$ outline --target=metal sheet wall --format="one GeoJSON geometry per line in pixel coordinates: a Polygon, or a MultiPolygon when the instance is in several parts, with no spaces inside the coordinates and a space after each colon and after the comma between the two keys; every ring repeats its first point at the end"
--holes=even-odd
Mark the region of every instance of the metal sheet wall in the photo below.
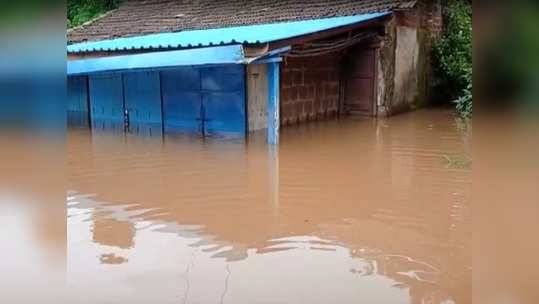
{"type": "Polygon", "coordinates": [[[164,125],[165,133],[195,133],[202,132],[201,126],[202,108],[201,100],[202,96],[200,80],[200,69],[188,67],[178,69],[165,71],[161,72],[161,78],[163,102],[164,125]]]}
{"type": "Polygon", "coordinates": [[[73,77],[67,77],[67,119],[68,125],[73,126],[89,126],[89,113],[88,92],[88,88],[87,77],[83,76],[77,76],[73,77]]]}
{"type": "Polygon", "coordinates": [[[89,77],[90,103],[93,128],[118,130],[128,125],[127,131],[131,133],[157,134],[162,132],[169,133],[186,133],[207,136],[245,136],[246,131],[245,68],[242,64],[213,67],[187,67],[170,70],[101,75],[93,75],[89,77]]]}
{"type": "Polygon", "coordinates": [[[137,72],[135,73],[127,73],[123,75],[124,95],[124,113],[127,115],[123,118],[128,120],[128,131],[132,133],[148,135],[156,135],[162,133],[162,115],[161,100],[160,77],[159,72],[137,72]]]}
{"type": "Polygon", "coordinates": [[[205,129],[206,134],[211,135],[244,135],[246,131],[245,98],[245,70],[243,66],[236,65],[232,66],[224,67],[205,68],[201,70],[204,115],[206,124],[205,129]]]}
{"type": "Polygon", "coordinates": [[[165,132],[191,133],[195,132],[207,136],[244,136],[246,131],[245,86],[245,67],[238,65],[197,68],[184,68],[162,72],[162,85],[165,132]]]}
{"type": "Polygon", "coordinates": [[[92,127],[96,129],[110,130],[114,130],[118,131],[123,129],[124,125],[124,105],[123,84],[122,75],[118,74],[110,74],[108,75],[93,75],[89,76],[90,103],[92,127]]]}
{"type": "Polygon", "coordinates": [[[87,98],[88,94],[87,81],[87,77],[83,76],[76,76],[74,77],[68,77],[67,82],[67,98],[68,96],[67,110],[73,112],[81,112],[88,113],[88,102],[87,98]]]}

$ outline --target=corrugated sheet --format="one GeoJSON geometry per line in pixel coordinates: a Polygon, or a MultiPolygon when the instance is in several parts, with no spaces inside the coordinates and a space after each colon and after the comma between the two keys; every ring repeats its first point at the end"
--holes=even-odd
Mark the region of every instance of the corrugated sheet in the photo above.
{"type": "Polygon", "coordinates": [[[141,70],[172,67],[201,65],[230,64],[244,63],[245,59],[242,45],[232,45],[230,46],[225,46],[184,50],[167,51],[130,55],[115,56],[89,59],[72,60],[67,62],[67,74],[72,75],[89,74],[110,71],[141,70]]]}
{"type": "Polygon", "coordinates": [[[104,51],[113,51],[163,49],[171,49],[212,46],[232,44],[249,44],[264,43],[286,39],[367,21],[387,15],[389,13],[373,13],[353,16],[329,18],[322,19],[268,24],[241,26],[215,29],[182,31],[184,32],[154,34],[142,36],[73,44],[66,47],[69,53],[104,51]]]}

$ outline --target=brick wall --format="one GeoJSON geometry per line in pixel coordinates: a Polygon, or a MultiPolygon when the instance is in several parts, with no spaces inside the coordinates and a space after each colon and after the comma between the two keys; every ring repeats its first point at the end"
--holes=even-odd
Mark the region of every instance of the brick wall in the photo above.
{"type": "Polygon", "coordinates": [[[318,119],[336,114],[339,108],[340,74],[340,63],[341,57],[337,54],[331,54],[316,57],[296,58],[287,57],[281,67],[281,89],[280,93],[281,111],[281,124],[284,125],[318,119]]]}
{"type": "Polygon", "coordinates": [[[423,0],[418,3],[418,8],[420,12],[421,16],[421,28],[429,32],[431,35],[436,36],[440,34],[443,26],[442,7],[440,0],[423,0]]]}
{"type": "Polygon", "coordinates": [[[433,36],[437,36],[442,30],[443,23],[442,12],[442,7],[439,0],[419,0],[414,9],[399,11],[395,12],[396,20],[398,26],[412,27],[427,31],[429,33],[433,36]]]}

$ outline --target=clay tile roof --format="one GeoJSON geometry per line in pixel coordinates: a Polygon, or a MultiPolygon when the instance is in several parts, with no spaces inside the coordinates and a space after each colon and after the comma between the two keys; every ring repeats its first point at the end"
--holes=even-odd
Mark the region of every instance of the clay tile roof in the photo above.
{"type": "Polygon", "coordinates": [[[379,12],[384,12],[401,8],[411,8],[416,1],[404,0],[126,0],[118,9],[82,26],[68,31],[68,42],[92,41],[165,32],[175,32],[184,30],[216,28],[232,26],[301,20],[379,12]]]}

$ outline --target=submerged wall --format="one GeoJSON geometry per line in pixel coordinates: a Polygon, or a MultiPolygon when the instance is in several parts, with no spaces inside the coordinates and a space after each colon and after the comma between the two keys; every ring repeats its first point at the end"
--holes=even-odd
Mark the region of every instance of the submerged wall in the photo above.
{"type": "MultiPolygon", "coordinates": [[[[373,45],[376,49],[375,78],[375,115],[381,117],[393,115],[423,106],[430,101],[430,89],[432,80],[431,57],[431,48],[434,38],[438,36],[442,29],[441,5],[439,0],[419,0],[413,9],[398,11],[385,23],[384,33],[380,37],[373,45]]],[[[281,124],[286,125],[320,118],[340,113],[340,102],[342,98],[343,72],[343,58],[341,54],[335,53],[323,56],[300,58],[285,58],[281,70],[281,124]]],[[[372,47],[367,42],[365,47],[372,47]]]]}
{"type": "Polygon", "coordinates": [[[242,64],[198,67],[194,66],[152,71],[137,71],[93,74],[88,77],[88,81],[81,81],[79,77],[68,77],[68,110],[90,118],[92,129],[107,130],[145,135],[152,135],[177,133],[201,136],[234,137],[241,137],[245,136],[247,126],[245,68],[242,64]],[[84,115],[85,109],[89,109],[89,115],[84,115]]]}
{"type": "Polygon", "coordinates": [[[298,58],[294,58],[286,57],[281,66],[281,94],[280,98],[281,106],[281,124],[284,125],[313,120],[337,114],[339,109],[339,99],[341,64],[341,59],[340,55],[335,53],[321,56],[298,58]]]}
{"type": "Polygon", "coordinates": [[[410,109],[415,107],[418,99],[426,98],[425,92],[420,92],[418,84],[418,63],[419,47],[417,28],[402,26],[397,26],[396,29],[395,61],[394,84],[394,93],[391,108],[393,114],[410,109]]]}

